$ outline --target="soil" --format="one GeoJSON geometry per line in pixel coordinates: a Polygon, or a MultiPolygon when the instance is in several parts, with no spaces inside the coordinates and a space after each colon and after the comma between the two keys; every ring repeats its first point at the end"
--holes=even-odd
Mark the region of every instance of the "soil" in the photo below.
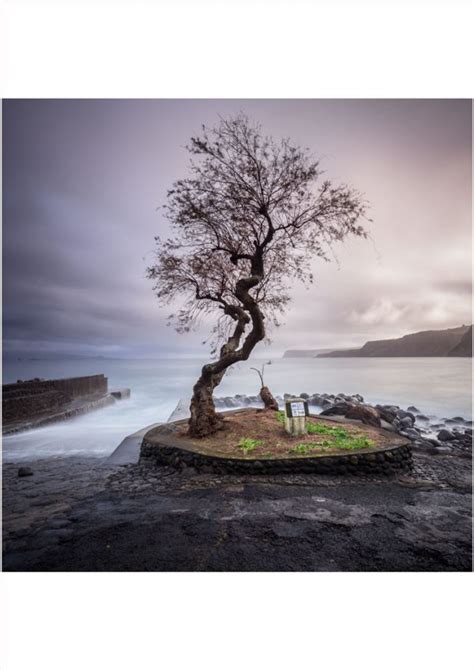
{"type": "Polygon", "coordinates": [[[187,423],[182,424],[176,434],[190,450],[209,455],[254,459],[289,458],[301,458],[353,453],[368,453],[394,444],[397,440],[391,435],[380,429],[353,423],[341,423],[337,421],[308,416],[308,423],[329,429],[328,433],[309,433],[303,436],[294,437],[286,433],[283,423],[278,420],[278,413],[272,410],[250,409],[244,412],[226,415],[222,429],[210,436],[199,439],[190,437],[187,433],[187,423]],[[362,438],[370,441],[362,447],[355,449],[340,448],[336,442],[335,435],[329,431],[344,431],[350,438],[362,438]],[[257,440],[257,444],[247,452],[238,444],[242,439],[257,440]]]}

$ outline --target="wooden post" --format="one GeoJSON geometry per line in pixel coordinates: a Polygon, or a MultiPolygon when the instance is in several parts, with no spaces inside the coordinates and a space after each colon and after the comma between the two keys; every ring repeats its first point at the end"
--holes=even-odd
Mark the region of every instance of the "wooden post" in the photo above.
{"type": "Polygon", "coordinates": [[[294,397],[296,398],[291,398],[285,401],[285,428],[288,433],[293,436],[307,435],[306,418],[309,414],[307,402],[303,398],[294,397]]]}

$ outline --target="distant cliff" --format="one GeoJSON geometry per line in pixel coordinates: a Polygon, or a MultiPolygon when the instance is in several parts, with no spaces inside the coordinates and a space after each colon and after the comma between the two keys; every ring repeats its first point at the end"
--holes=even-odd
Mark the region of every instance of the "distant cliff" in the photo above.
{"type": "Polygon", "coordinates": [[[472,325],[465,333],[462,337],[460,341],[450,351],[447,355],[449,356],[472,357],[472,325]]]}
{"type": "Polygon", "coordinates": [[[455,328],[440,330],[423,331],[406,335],[400,338],[374,341],[369,341],[359,349],[333,351],[319,354],[318,357],[432,357],[455,356],[472,356],[472,346],[471,342],[472,332],[472,326],[463,325],[455,328]]]}
{"type": "Polygon", "coordinates": [[[283,358],[303,358],[301,357],[310,358],[314,358],[321,354],[325,354],[331,352],[330,348],[323,349],[319,349],[303,350],[286,350],[283,355],[283,358]]]}

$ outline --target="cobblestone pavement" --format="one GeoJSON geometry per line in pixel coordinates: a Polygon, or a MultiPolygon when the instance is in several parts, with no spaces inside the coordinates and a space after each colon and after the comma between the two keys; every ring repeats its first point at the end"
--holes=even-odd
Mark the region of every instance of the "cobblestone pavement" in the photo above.
{"type": "Polygon", "coordinates": [[[465,457],[414,453],[414,472],[391,479],[380,477],[327,477],[320,475],[237,476],[210,474],[134,465],[112,467],[105,459],[72,457],[40,460],[25,464],[3,464],[3,569],[8,571],[27,570],[78,570],[221,571],[321,570],[326,571],[471,570],[471,460],[465,457]],[[18,477],[19,466],[30,467],[34,475],[18,477]]]}

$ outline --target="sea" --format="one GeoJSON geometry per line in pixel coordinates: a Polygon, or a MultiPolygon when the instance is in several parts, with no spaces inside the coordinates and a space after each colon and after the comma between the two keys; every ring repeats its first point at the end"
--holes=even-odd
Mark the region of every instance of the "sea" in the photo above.
{"type": "MultiPolygon", "coordinates": [[[[118,401],[113,405],[69,420],[3,438],[3,461],[18,461],[65,455],[102,457],[111,454],[125,437],[151,424],[167,421],[180,399],[188,400],[205,359],[194,358],[134,360],[93,358],[60,360],[9,360],[3,362],[3,384],[37,377],[51,379],[104,373],[108,378],[110,390],[125,387],[131,388],[131,399],[118,401]]],[[[472,375],[471,358],[274,358],[264,371],[265,383],[275,395],[308,393],[361,394],[366,402],[398,405],[405,409],[411,405],[434,420],[459,416],[472,421],[472,375]]],[[[254,358],[230,369],[215,392],[215,396],[257,395],[260,387],[258,374],[252,369],[270,360],[254,358]]]]}

